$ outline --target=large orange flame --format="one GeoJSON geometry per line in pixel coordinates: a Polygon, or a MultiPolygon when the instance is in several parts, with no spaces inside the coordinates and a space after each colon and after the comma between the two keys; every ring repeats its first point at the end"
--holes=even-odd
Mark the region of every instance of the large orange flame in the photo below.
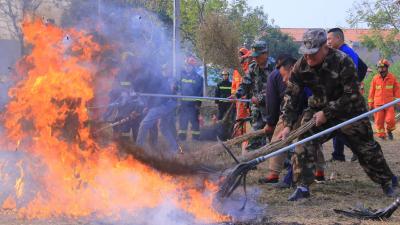
{"type": "Polygon", "coordinates": [[[95,58],[104,48],[94,41],[92,36],[82,31],[72,29],[64,30],[52,25],[43,24],[40,20],[24,22],[23,29],[26,43],[31,46],[31,52],[23,61],[28,71],[10,92],[11,100],[6,108],[4,125],[6,129],[7,141],[19,145],[18,149],[35,157],[40,166],[25,166],[30,161],[18,162],[19,177],[15,181],[15,191],[1,205],[5,208],[15,207],[21,217],[28,218],[44,218],[60,216],[77,217],[93,216],[119,219],[123,213],[134,214],[146,209],[153,209],[166,204],[202,222],[213,222],[227,220],[226,216],[220,214],[212,207],[215,187],[211,182],[202,181],[199,188],[199,181],[189,178],[173,177],[159,173],[131,157],[120,159],[115,146],[101,147],[91,137],[87,122],[89,118],[87,104],[94,99],[95,76],[98,72],[95,58]],[[33,179],[36,187],[33,197],[25,199],[29,184],[24,186],[25,169],[30,169],[29,173],[35,174],[33,179]]]}

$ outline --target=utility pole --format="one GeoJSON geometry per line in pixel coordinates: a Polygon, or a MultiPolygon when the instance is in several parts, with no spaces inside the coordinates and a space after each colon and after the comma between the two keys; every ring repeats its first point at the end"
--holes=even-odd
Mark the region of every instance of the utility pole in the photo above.
{"type": "Polygon", "coordinates": [[[176,77],[177,77],[177,59],[178,53],[180,49],[180,0],[174,0],[174,4],[173,23],[173,76],[176,77]]]}
{"type": "Polygon", "coordinates": [[[100,18],[100,12],[101,14],[100,8],[101,2],[100,1],[102,0],[97,0],[97,15],[99,20],[100,18]]]}

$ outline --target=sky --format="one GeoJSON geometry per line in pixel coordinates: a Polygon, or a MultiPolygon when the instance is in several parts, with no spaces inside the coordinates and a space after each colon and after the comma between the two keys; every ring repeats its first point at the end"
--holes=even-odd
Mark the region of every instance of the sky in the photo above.
{"type": "Polygon", "coordinates": [[[331,1],[323,0],[248,0],[249,5],[253,7],[258,6],[263,6],[264,10],[269,16],[270,19],[274,19],[274,24],[282,28],[326,28],[339,27],[348,28],[349,24],[345,21],[348,16],[348,12],[352,7],[354,2],[359,2],[359,0],[335,0],[331,1]]]}

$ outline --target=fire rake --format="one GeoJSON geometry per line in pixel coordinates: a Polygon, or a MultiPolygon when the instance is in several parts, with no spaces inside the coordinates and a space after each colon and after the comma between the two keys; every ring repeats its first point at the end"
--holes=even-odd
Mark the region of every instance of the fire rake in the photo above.
{"type": "MultiPolygon", "coordinates": [[[[324,135],[328,134],[345,126],[352,124],[352,123],[367,117],[377,112],[394,105],[400,103],[400,98],[391,102],[372,110],[362,114],[344,122],[320,132],[297,142],[282,148],[269,154],[262,156],[256,158],[246,162],[239,163],[233,168],[229,169],[229,173],[226,177],[220,188],[219,193],[220,197],[229,197],[234,191],[243,182],[245,188],[246,177],[248,172],[256,168],[256,166],[260,164],[270,158],[283,153],[297,146],[320,137],[324,135]]],[[[397,209],[398,204],[394,204],[397,206],[395,208],[397,209]]],[[[309,121],[313,123],[313,120],[309,121]]]]}

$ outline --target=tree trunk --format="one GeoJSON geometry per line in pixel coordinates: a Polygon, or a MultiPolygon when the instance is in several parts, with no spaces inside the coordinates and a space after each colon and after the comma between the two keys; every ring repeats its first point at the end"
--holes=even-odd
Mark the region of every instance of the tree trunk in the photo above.
{"type": "Polygon", "coordinates": [[[203,84],[203,96],[208,96],[207,90],[208,84],[208,77],[207,66],[204,59],[203,60],[203,66],[204,70],[203,73],[204,77],[203,84]]]}

